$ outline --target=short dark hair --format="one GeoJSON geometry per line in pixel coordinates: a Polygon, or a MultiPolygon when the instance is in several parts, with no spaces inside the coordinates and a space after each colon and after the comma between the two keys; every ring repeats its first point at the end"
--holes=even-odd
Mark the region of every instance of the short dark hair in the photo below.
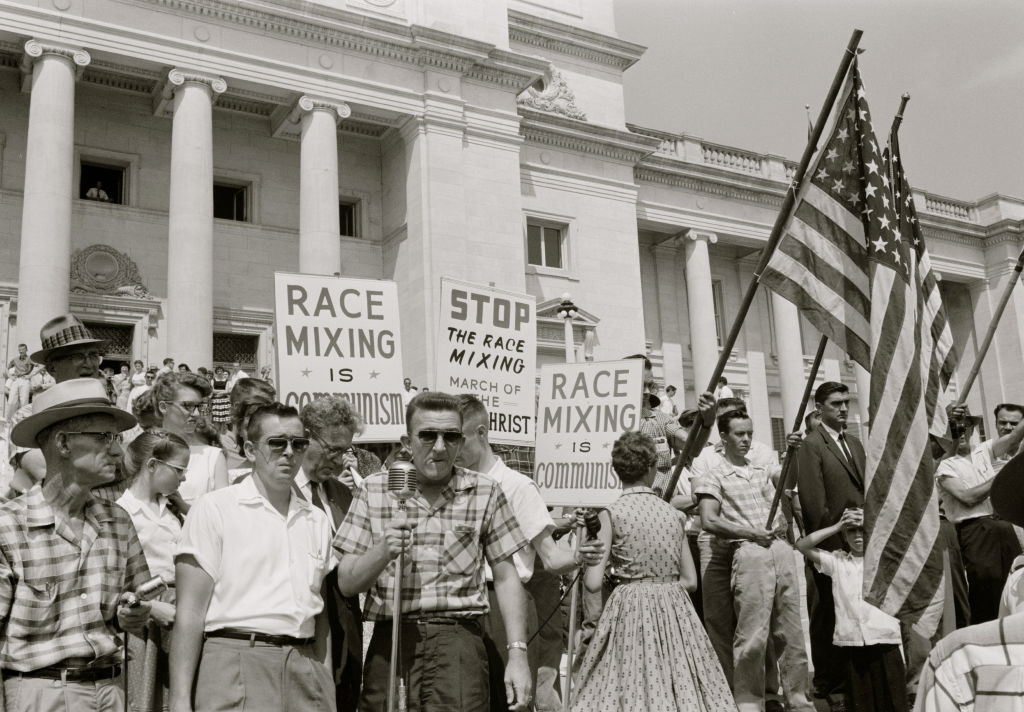
{"type": "Polygon", "coordinates": [[[680,426],[687,429],[691,428],[699,412],[697,409],[687,409],[681,413],[678,419],[680,426]]]}
{"type": "Polygon", "coordinates": [[[677,391],[676,387],[670,384],[665,387],[666,392],[670,391],[670,390],[674,392],[677,391]]]}
{"type": "Polygon", "coordinates": [[[727,378],[724,376],[720,376],[717,382],[721,385],[727,385],[728,383],[727,378]]]}
{"type": "Polygon", "coordinates": [[[206,380],[190,372],[172,371],[161,374],[152,387],[154,392],[154,397],[157,402],[164,401],[173,401],[176,396],[177,388],[190,388],[198,392],[202,398],[209,398],[212,392],[212,388],[206,380]]]}
{"type": "Polygon", "coordinates": [[[994,417],[998,420],[1000,411],[1006,410],[1012,412],[1018,412],[1024,415],[1024,406],[1014,403],[1001,403],[994,408],[994,417]]]}
{"type": "Polygon", "coordinates": [[[636,483],[649,473],[650,469],[657,461],[657,453],[654,441],[649,436],[638,431],[626,431],[615,441],[612,451],[612,466],[620,481],[627,485],[636,483]]]}
{"type": "Polygon", "coordinates": [[[849,393],[848,387],[842,383],[833,381],[826,381],[819,386],[816,390],[814,396],[815,403],[819,404],[823,404],[830,395],[834,393],[849,393]]]}
{"type": "Polygon", "coordinates": [[[462,415],[459,402],[455,396],[439,391],[424,391],[420,392],[409,401],[405,412],[407,433],[411,434],[411,423],[413,415],[420,410],[435,412],[453,412],[459,415],[461,428],[462,415]]]}
{"type": "Polygon", "coordinates": [[[653,369],[652,364],[648,357],[642,354],[634,354],[629,356],[624,357],[624,360],[637,359],[642,359],[644,363],[644,369],[653,369]]]}
{"type": "Polygon", "coordinates": [[[720,415],[717,420],[717,425],[720,435],[727,435],[730,431],[730,425],[732,421],[740,419],[750,420],[750,417],[746,410],[730,410],[720,415]]]}
{"type": "Polygon", "coordinates": [[[19,343],[18,346],[19,350],[21,348],[26,348],[27,350],[27,344],[23,343],[19,343]]]}
{"type": "Polygon", "coordinates": [[[294,407],[277,402],[273,402],[255,407],[250,414],[246,427],[245,436],[248,441],[255,443],[259,440],[263,421],[271,417],[286,418],[293,418],[301,421],[300,415],[294,407]]]}
{"type": "Polygon", "coordinates": [[[174,358],[167,357],[162,360],[163,365],[167,365],[174,362],[174,358]]]}
{"type": "Polygon", "coordinates": [[[483,419],[485,426],[489,424],[488,412],[482,401],[474,395],[470,394],[461,394],[456,397],[458,402],[460,414],[464,423],[471,418],[480,417],[483,419]]]}
{"type": "Polygon", "coordinates": [[[720,398],[716,403],[716,412],[719,414],[723,414],[727,412],[739,410],[746,410],[746,404],[741,398],[735,397],[720,398]]]}

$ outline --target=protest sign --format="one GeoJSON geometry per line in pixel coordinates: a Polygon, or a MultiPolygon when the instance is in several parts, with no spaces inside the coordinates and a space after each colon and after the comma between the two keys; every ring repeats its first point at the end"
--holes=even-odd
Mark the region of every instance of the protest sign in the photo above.
{"type": "Polygon", "coordinates": [[[535,480],[546,503],[552,506],[580,506],[603,507],[617,499],[621,490],[620,483],[611,466],[612,445],[624,431],[639,429],[643,376],[643,360],[629,359],[620,361],[542,365],[541,373],[536,452],[535,480]]]}
{"type": "Polygon", "coordinates": [[[405,431],[405,410],[402,392],[403,371],[402,367],[397,289],[395,282],[302,274],[275,273],[275,319],[278,373],[278,396],[283,402],[300,410],[314,400],[325,395],[345,396],[367,425],[364,432],[355,438],[358,442],[397,441],[405,431]]]}
{"type": "Polygon", "coordinates": [[[536,335],[535,299],[531,296],[444,278],[441,284],[441,308],[434,384],[439,390],[455,393],[470,393],[480,398],[489,412],[489,442],[500,444],[534,445],[536,335]]]}

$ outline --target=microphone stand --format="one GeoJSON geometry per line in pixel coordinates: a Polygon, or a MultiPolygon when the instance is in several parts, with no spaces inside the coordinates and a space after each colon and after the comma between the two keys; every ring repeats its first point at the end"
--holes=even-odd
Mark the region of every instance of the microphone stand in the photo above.
{"type": "MultiPolygon", "coordinates": [[[[400,654],[401,640],[402,581],[405,553],[403,549],[395,560],[395,583],[392,604],[392,633],[387,708],[387,712],[406,712],[406,691],[402,674],[400,654]]],[[[397,504],[404,520],[406,514],[406,504],[405,499],[400,498],[397,504]]]]}
{"type": "MultiPolygon", "coordinates": [[[[576,644],[575,640],[579,605],[579,594],[582,581],[582,575],[578,575],[572,586],[570,601],[570,614],[568,630],[568,641],[566,653],[567,669],[563,699],[563,712],[570,711],[572,684],[574,651],[576,644]]],[[[580,524],[576,529],[575,551],[578,555],[587,530],[585,524],[580,524]]]]}

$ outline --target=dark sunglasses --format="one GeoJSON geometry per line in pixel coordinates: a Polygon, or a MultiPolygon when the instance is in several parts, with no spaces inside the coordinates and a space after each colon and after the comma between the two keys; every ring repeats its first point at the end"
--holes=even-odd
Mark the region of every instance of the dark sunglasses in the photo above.
{"type": "Polygon", "coordinates": [[[305,437],[272,437],[265,440],[266,444],[272,452],[281,453],[290,445],[293,452],[297,453],[304,452],[308,447],[310,443],[310,439],[305,437]]]}
{"type": "Polygon", "coordinates": [[[445,445],[450,446],[460,443],[464,437],[462,433],[457,431],[420,430],[416,435],[420,442],[424,445],[433,447],[440,436],[443,440],[445,445]]]}

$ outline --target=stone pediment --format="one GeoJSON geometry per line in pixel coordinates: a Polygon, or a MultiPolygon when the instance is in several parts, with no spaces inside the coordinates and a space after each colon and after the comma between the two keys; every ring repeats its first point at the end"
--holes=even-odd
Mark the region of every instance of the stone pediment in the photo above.
{"type": "Polygon", "coordinates": [[[71,260],[71,293],[117,296],[127,296],[148,299],[153,299],[142,281],[136,264],[129,256],[107,245],[94,244],[73,253],[71,260]]]}

